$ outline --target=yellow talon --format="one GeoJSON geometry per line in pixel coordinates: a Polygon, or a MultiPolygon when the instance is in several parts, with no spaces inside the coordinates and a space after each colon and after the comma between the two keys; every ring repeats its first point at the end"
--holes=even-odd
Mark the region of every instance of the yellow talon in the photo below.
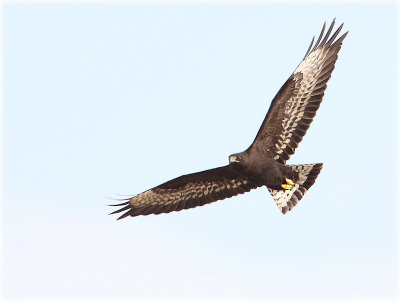
{"type": "Polygon", "coordinates": [[[294,183],[291,179],[285,178],[286,183],[289,185],[293,186],[294,184],[294,183]]]}
{"type": "Polygon", "coordinates": [[[287,184],[282,184],[281,187],[286,190],[289,190],[293,188],[293,185],[287,184]]]}
{"type": "Polygon", "coordinates": [[[294,183],[291,179],[285,178],[286,184],[282,184],[281,187],[286,190],[289,190],[293,188],[294,183]]]}

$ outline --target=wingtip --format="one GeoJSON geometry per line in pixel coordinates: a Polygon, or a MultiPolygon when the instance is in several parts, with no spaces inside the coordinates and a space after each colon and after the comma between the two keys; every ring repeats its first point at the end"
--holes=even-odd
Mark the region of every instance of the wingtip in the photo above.
{"type": "Polygon", "coordinates": [[[128,211],[116,219],[117,221],[127,217],[130,216],[130,212],[132,211],[128,211]]]}
{"type": "Polygon", "coordinates": [[[132,206],[128,205],[124,207],[112,212],[111,214],[114,214],[119,213],[124,211],[129,210],[132,208],[130,207],[132,206]]]}
{"type": "Polygon", "coordinates": [[[334,44],[337,45],[341,45],[341,44],[346,37],[349,32],[348,30],[347,32],[346,32],[339,37],[335,42],[334,44]]]}
{"type": "Polygon", "coordinates": [[[326,20],[323,25],[322,29],[318,38],[314,46],[311,51],[311,52],[316,50],[319,47],[320,43],[321,40],[325,31],[326,25],[326,20]]]}
{"type": "Polygon", "coordinates": [[[128,205],[129,203],[129,199],[128,201],[118,204],[109,204],[106,206],[113,206],[111,207],[119,206],[128,205]]]}
{"type": "Polygon", "coordinates": [[[315,35],[314,35],[307,51],[306,52],[305,56],[304,56],[303,60],[306,58],[313,46],[313,44],[315,39],[315,35]]]}

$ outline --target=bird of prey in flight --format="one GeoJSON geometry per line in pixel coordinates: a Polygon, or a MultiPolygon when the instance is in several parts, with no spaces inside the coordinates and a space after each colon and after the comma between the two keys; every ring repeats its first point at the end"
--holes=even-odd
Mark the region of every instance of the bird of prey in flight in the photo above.
{"type": "Polygon", "coordinates": [[[247,192],[258,187],[266,186],[283,214],[291,210],[302,198],[306,192],[314,183],[322,168],[322,164],[285,165],[286,162],[293,153],[309,127],[319,107],[336,62],[342,43],[348,32],[338,37],[343,24],[331,35],[335,23],[334,19],[324,36],[325,23],[316,43],[313,38],[304,58],[273,99],[268,112],[251,146],[243,152],[230,155],[228,165],[178,177],[135,196],[125,199],[124,202],[113,206],[122,206],[111,214],[124,212],[118,219],[132,216],[167,213],[200,206],[247,192]]]}

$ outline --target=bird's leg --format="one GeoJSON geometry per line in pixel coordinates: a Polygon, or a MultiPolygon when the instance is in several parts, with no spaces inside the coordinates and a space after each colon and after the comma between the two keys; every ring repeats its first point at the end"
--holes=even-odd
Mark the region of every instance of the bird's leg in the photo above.
{"type": "Polygon", "coordinates": [[[285,178],[286,183],[282,184],[281,187],[286,190],[289,190],[293,188],[294,183],[291,179],[285,178]]]}

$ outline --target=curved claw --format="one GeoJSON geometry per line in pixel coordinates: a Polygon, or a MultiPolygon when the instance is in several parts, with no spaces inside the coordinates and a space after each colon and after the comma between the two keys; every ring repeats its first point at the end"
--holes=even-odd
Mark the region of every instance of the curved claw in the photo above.
{"type": "Polygon", "coordinates": [[[286,183],[289,185],[293,186],[294,184],[294,183],[291,179],[285,178],[286,183]]]}
{"type": "Polygon", "coordinates": [[[289,190],[293,188],[294,184],[294,183],[291,179],[285,178],[286,184],[282,184],[281,187],[286,190],[289,190]]]}
{"type": "Polygon", "coordinates": [[[286,190],[289,190],[293,188],[293,186],[289,184],[282,184],[281,187],[286,190]]]}

